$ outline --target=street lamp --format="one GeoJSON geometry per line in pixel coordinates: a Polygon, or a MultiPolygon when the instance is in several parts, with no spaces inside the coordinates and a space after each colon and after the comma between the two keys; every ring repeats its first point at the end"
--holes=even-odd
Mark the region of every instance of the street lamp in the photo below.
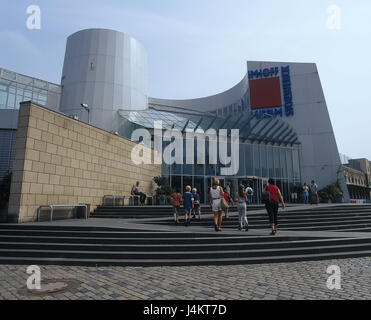
{"type": "Polygon", "coordinates": [[[81,103],[81,107],[85,109],[88,113],[88,124],[90,124],[90,109],[88,105],[84,103],[81,103]]]}

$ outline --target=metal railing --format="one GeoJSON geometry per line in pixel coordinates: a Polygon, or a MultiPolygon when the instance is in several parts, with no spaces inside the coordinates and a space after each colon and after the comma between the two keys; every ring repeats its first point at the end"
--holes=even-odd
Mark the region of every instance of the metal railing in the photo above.
{"type": "Polygon", "coordinates": [[[54,208],[63,207],[73,207],[74,209],[77,207],[84,207],[85,209],[85,219],[88,219],[88,209],[86,204],[67,204],[63,205],[42,205],[38,207],[37,214],[37,220],[39,223],[40,219],[41,208],[49,208],[51,209],[50,216],[50,221],[54,220],[53,219],[54,208]]]}
{"type": "Polygon", "coordinates": [[[106,205],[106,198],[112,198],[113,200],[113,206],[116,206],[116,202],[117,198],[118,200],[122,199],[123,202],[122,203],[124,206],[124,203],[126,196],[124,195],[110,194],[112,195],[104,195],[103,198],[103,205],[106,205]]]}

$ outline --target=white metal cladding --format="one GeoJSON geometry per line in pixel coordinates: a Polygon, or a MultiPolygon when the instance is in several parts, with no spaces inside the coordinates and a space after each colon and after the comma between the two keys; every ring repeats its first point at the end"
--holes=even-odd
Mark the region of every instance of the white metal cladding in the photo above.
{"type": "MultiPolygon", "coordinates": [[[[294,112],[294,116],[283,116],[282,120],[292,127],[301,145],[301,153],[300,158],[302,179],[308,183],[313,179],[317,182],[320,188],[334,182],[339,178],[342,184],[345,201],[349,200],[343,172],[339,170],[341,163],[335,138],[328,111],[317,68],[314,63],[267,62],[255,61],[247,61],[247,67],[248,71],[269,69],[273,67],[283,67],[290,66],[291,86],[294,112]]],[[[219,110],[223,110],[223,116],[227,116],[231,112],[236,113],[235,108],[230,108],[232,104],[236,104],[245,96],[248,105],[246,111],[251,111],[248,97],[249,91],[248,73],[243,80],[231,89],[219,94],[204,98],[184,100],[177,100],[150,98],[150,105],[172,108],[186,108],[206,112],[213,112],[219,115],[219,110]]]]}
{"type": "Polygon", "coordinates": [[[87,112],[80,107],[81,102],[87,104],[91,110],[90,117],[90,123],[104,129],[110,131],[112,127],[112,121],[114,112],[119,109],[132,110],[146,110],[148,105],[147,86],[148,79],[147,70],[147,55],[142,45],[136,40],[124,33],[106,29],[86,29],[73,34],[67,39],[67,43],[61,83],[63,87],[63,91],[60,110],[69,115],[77,114],[81,120],[87,121],[87,112]]]}

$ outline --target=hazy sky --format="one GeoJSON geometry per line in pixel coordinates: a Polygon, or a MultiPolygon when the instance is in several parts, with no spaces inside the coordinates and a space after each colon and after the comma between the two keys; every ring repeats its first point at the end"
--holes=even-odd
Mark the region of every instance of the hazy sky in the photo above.
{"type": "Polygon", "coordinates": [[[5,68],[53,82],[60,83],[63,60],[67,36],[81,29],[90,28],[109,28],[128,33],[143,44],[148,54],[149,70],[149,95],[153,97],[170,98],[193,98],[215,94],[230,88],[241,80],[245,74],[247,60],[303,62],[316,62],[318,68],[338,146],[340,152],[354,158],[363,157],[371,158],[370,130],[371,126],[371,105],[369,97],[371,90],[370,76],[371,72],[370,38],[371,34],[371,0],[279,0],[101,0],[2,0],[0,14],[0,66],[5,68]],[[28,30],[26,26],[27,15],[26,8],[34,3],[41,8],[41,30],[28,30]],[[330,5],[337,5],[341,10],[341,29],[328,29],[327,24],[330,14],[326,11],[330,5]]]}

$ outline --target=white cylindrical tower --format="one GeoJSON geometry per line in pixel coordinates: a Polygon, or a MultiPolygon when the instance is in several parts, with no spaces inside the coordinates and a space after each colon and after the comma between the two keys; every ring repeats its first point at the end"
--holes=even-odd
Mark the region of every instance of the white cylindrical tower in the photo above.
{"type": "Polygon", "coordinates": [[[85,29],[68,36],[61,83],[62,87],[62,95],[60,108],[61,112],[70,115],[77,114],[82,121],[88,122],[88,113],[80,104],[87,104],[90,110],[90,123],[107,131],[112,131],[113,116],[118,109],[133,110],[145,110],[148,106],[147,84],[148,80],[147,67],[147,56],[143,47],[138,41],[126,34],[108,29],[85,29]]]}

